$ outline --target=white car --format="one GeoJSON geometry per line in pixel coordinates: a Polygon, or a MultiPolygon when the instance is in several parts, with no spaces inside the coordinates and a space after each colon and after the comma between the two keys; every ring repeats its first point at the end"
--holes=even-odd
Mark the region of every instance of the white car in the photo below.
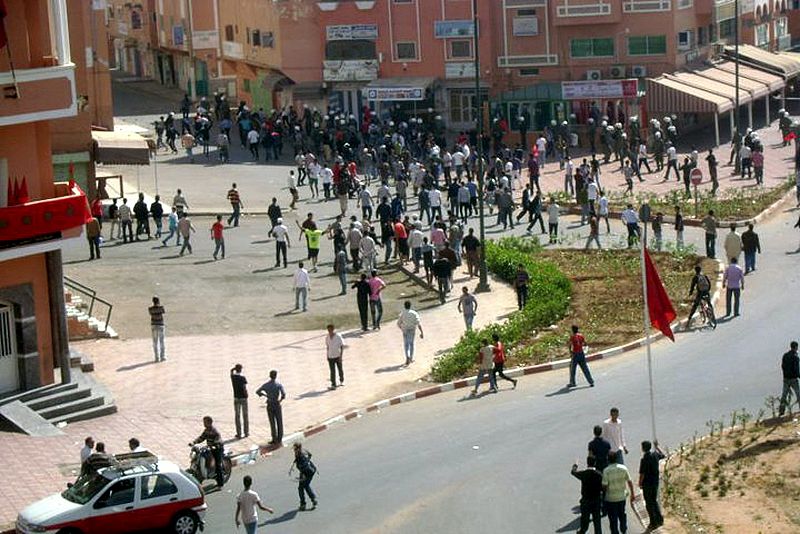
{"type": "Polygon", "coordinates": [[[164,531],[179,534],[193,534],[204,525],[203,518],[207,509],[203,490],[194,478],[171,462],[160,460],[149,452],[106,457],[98,467],[87,470],[61,494],[52,495],[29,506],[20,513],[16,522],[16,533],[21,534],[53,533],[58,534],[115,534],[119,533],[164,531]]]}

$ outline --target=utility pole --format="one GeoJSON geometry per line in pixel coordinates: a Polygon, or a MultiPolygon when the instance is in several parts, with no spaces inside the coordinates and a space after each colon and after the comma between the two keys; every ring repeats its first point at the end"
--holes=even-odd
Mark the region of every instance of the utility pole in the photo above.
{"type": "Polygon", "coordinates": [[[475,107],[477,131],[478,191],[479,237],[480,241],[479,272],[479,283],[476,289],[477,293],[490,291],[486,261],[484,206],[484,156],[483,123],[480,88],[479,38],[478,9],[477,0],[472,0],[473,20],[474,75],[475,89],[475,107]]]}
{"type": "Polygon", "coordinates": [[[188,53],[189,57],[189,89],[188,93],[192,101],[194,102],[196,98],[196,85],[195,80],[196,76],[195,67],[194,49],[193,44],[193,29],[192,0],[186,0],[186,8],[188,20],[187,30],[184,38],[187,40],[188,53]]]}

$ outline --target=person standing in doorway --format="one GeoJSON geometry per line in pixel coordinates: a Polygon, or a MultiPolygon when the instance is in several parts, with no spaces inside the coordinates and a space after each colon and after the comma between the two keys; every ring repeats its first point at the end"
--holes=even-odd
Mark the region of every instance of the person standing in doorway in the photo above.
{"type": "Polygon", "coordinates": [[[327,334],[325,338],[326,346],[326,354],[329,367],[331,385],[329,389],[333,390],[337,388],[336,377],[336,372],[338,369],[339,382],[341,386],[344,386],[343,359],[343,352],[345,347],[343,338],[339,333],[335,332],[335,326],[332,324],[327,324],[327,334]]]}
{"type": "Polygon", "coordinates": [[[246,377],[242,374],[243,366],[237,363],[230,371],[230,376],[233,392],[235,417],[236,437],[240,439],[249,435],[249,417],[248,404],[247,381],[246,377]]]}
{"type": "Polygon", "coordinates": [[[621,418],[619,420],[619,409],[613,406],[610,410],[610,417],[603,422],[602,429],[602,434],[608,441],[611,445],[610,456],[619,464],[624,464],[624,454],[628,454],[621,418]]]}
{"type": "Polygon", "coordinates": [[[271,370],[269,374],[269,380],[256,390],[256,394],[260,397],[266,397],[266,409],[270,426],[271,438],[270,445],[278,445],[282,443],[283,433],[282,409],[281,404],[286,396],[283,386],[276,380],[278,374],[276,370],[271,370]]]}
{"type": "Polygon", "coordinates": [[[760,254],[761,252],[760,242],[758,234],[753,230],[754,225],[750,222],[746,231],[742,233],[741,238],[745,259],[745,274],[756,270],[756,253],[760,254]]]}
{"type": "Polygon", "coordinates": [[[740,296],[744,289],[744,274],[735,257],[730,259],[730,263],[723,273],[723,288],[726,289],[726,317],[730,316],[731,312],[731,304],[733,299],[734,305],[734,317],[739,316],[740,296]]]}
{"type": "Polygon", "coordinates": [[[705,231],[705,240],[706,256],[709,258],[714,259],[715,255],[717,232],[717,219],[715,218],[713,210],[709,210],[708,214],[702,221],[702,225],[705,231]]]}
{"type": "Polygon", "coordinates": [[[795,402],[800,410],[800,357],[798,357],[798,342],[793,340],[790,344],[790,350],[783,355],[781,364],[783,379],[783,388],[780,402],[779,415],[783,416],[788,406],[790,414],[792,403],[790,399],[791,392],[794,392],[795,402]]]}
{"type": "Polygon", "coordinates": [[[643,455],[640,462],[639,471],[639,480],[638,485],[642,490],[649,519],[648,531],[653,531],[663,525],[663,518],[658,500],[659,478],[660,478],[659,463],[665,456],[659,447],[657,441],[651,442],[646,440],[641,443],[643,455]]]}
{"type": "Polygon", "coordinates": [[[474,295],[470,293],[468,287],[464,286],[462,289],[462,295],[459,299],[458,308],[459,313],[462,313],[467,331],[471,331],[475,315],[478,308],[478,302],[474,295]]]}
{"type": "Polygon", "coordinates": [[[310,276],[308,272],[304,267],[304,263],[299,261],[298,267],[293,276],[293,286],[295,294],[295,311],[300,309],[300,302],[302,297],[302,311],[306,313],[307,307],[308,295],[310,291],[310,276]]]}
{"type": "Polygon", "coordinates": [[[590,371],[586,362],[585,351],[586,342],[584,336],[580,333],[578,325],[572,325],[572,334],[568,341],[568,345],[571,356],[569,382],[567,385],[568,388],[576,387],[576,368],[580,367],[584,376],[591,387],[594,387],[594,381],[590,371]]]}
{"type": "Polygon", "coordinates": [[[421,318],[418,312],[412,309],[412,305],[410,301],[405,301],[403,310],[398,319],[397,324],[401,331],[403,336],[403,340],[405,357],[405,365],[410,365],[414,360],[414,348],[416,331],[419,330],[420,335],[420,339],[424,339],[424,333],[421,324],[421,318]]]}
{"type": "Polygon", "coordinates": [[[223,231],[224,233],[224,226],[222,222],[222,215],[216,215],[216,221],[210,229],[211,237],[215,244],[215,247],[212,259],[217,260],[220,253],[223,260],[225,257],[225,245],[223,231]]]}
{"type": "Polygon", "coordinates": [[[528,284],[530,280],[529,275],[522,264],[518,264],[517,270],[514,281],[514,287],[516,292],[517,298],[518,309],[521,310],[526,306],[528,295],[528,284]]]}
{"type": "Polygon", "coordinates": [[[258,494],[251,489],[252,484],[252,480],[251,476],[247,475],[243,477],[244,490],[237,496],[237,505],[235,515],[235,522],[237,529],[243,524],[246,534],[255,534],[257,530],[258,524],[257,507],[271,514],[275,513],[272,509],[263,505],[258,494]]]}
{"type": "Polygon", "coordinates": [[[166,361],[165,350],[165,326],[164,317],[165,309],[161,304],[158,296],[153,296],[151,305],[148,310],[150,316],[154,358],[156,362],[162,361],[166,361]]]}
{"type": "Polygon", "coordinates": [[[232,212],[227,221],[228,226],[233,222],[233,227],[238,227],[239,225],[240,214],[243,207],[236,183],[233,183],[227,194],[227,200],[231,203],[232,212]]]}
{"type": "Polygon", "coordinates": [[[626,501],[629,496],[632,506],[634,501],[634,488],[628,469],[612,455],[609,466],[603,470],[602,483],[605,494],[604,505],[609,518],[611,534],[627,533],[626,501]]]}

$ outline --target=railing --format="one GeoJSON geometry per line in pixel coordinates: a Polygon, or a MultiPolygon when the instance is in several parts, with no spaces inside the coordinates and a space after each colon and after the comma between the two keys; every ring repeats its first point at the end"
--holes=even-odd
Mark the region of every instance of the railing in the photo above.
{"type": "Polygon", "coordinates": [[[602,15],[609,15],[611,12],[611,5],[606,3],[598,3],[594,4],[559,5],[557,9],[557,17],[576,17],[602,15]]]}
{"type": "Polygon", "coordinates": [[[545,55],[524,55],[514,56],[510,55],[506,56],[498,56],[498,67],[504,68],[517,67],[542,66],[550,66],[558,64],[558,56],[554,54],[545,55]]]}
{"type": "Polygon", "coordinates": [[[505,8],[515,8],[538,7],[542,7],[547,5],[547,0],[505,0],[505,8]]]}
{"type": "Polygon", "coordinates": [[[623,11],[627,13],[634,12],[652,12],[667,11],[671,10],[671,0],[633,0],[631,1],[627,1],[623,3],[623,11]]]}
{"type": "Polygon", "coordinates": [[[87,313],[91,318],[95,302],[105,305],[107,308],[106,319],[103,325],[103,332],[107,331],[113,307],[111,303],[97,296],[97,294],[95,290],[79,282],[64,275],[64,285],[70,289],[88,298],[89,300],[89,305],[87,313]]]}

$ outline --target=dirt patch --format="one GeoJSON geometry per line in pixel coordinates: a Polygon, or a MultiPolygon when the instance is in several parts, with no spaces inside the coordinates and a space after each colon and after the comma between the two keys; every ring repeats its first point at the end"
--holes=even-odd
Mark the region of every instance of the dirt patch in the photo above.
{"type": "Polygon", "coordinates": [[[797,418],[781,420],[776,424],[750,423],[725,432],[716,432],[706,438],[684,446],[681,453],[670,459],[664,472],[664,499],[667,512],[666,531],[674,533],[687,533],[716,532],[728,534],[785,533],[800,531],[800,426],[797,418]]]}

